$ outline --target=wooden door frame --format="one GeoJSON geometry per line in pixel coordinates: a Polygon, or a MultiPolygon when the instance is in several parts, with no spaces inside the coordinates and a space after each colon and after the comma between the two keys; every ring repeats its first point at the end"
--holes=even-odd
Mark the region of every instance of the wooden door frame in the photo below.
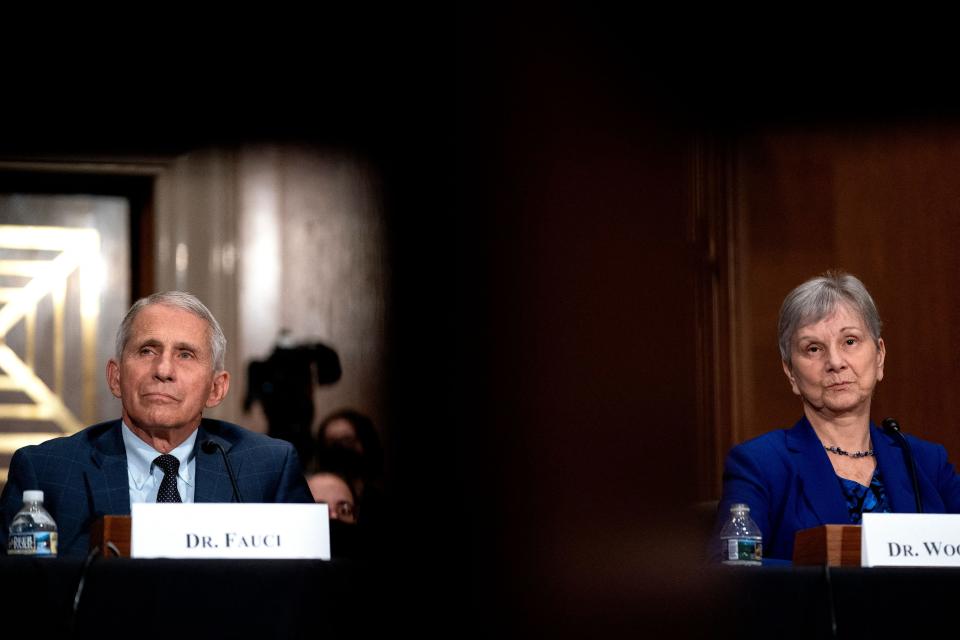
{"type": "Polygon", "coordinates": [[[172,158],[109,158],[87,159],[65,158],[0,158],[0,192],[25,192],[52,195],[76,193],[121,197],[127,200],[130,208],[129,241],[131,256],[130,301],[135,300],[153,292],[155,288],[155,190],[157,179],[167,171],[172,158]]]}

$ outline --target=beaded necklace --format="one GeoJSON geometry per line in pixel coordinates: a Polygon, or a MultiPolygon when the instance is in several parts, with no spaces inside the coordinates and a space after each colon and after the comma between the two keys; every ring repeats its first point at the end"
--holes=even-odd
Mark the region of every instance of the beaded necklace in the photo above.
{"type": "Polygon", "coordinates": [[[834,446],[832,447],[824,445],[824,449],[837,455],[846,456],[853,458],[861,458],[875,455],[874,450],[848,452],[838,447],[834,446]]]}

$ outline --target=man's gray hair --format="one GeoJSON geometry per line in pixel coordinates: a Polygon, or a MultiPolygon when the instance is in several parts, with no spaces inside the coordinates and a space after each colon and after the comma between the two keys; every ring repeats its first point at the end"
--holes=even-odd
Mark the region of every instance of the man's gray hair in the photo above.
{"type": "Polygon", "coordinates": [[[169,291],[152,294],[136,301],[127,313],[121,323],[116,336],[116,360],[120,361],[125,347],[130,337],[134,320],[142,310],[151,305],[162,305],[172,307],[186,311],[206,321],[209,331],[210,346],[214,371],[223,371],[225,364],[226,339],[221,327],[216,319],[206,306],[192,294],[179,291],[169,291]]]}
{"type": "Polygon", "coordinates": [[[862,282],[853,275],[840,271],[829,271],[819,276],[808,280],[791,291],[786,297],[780,309],[778,327],[779,347],[782,359],[787,365],[791,364],[791,345],[795,332],[804,326],[818,322],[832,314],[840,303],[847,304],[853,310],[859,313],[875,343],[880,339],[882,323],[874,301],[862,282]]]}

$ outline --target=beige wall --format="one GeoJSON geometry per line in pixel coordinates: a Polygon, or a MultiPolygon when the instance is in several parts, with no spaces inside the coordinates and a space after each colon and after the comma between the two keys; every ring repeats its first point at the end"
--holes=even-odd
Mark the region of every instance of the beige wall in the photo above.
{"type": "Polygon", "coordinates": [[[357,159],[310,148],[275,145],[198,151],[175,159],[158,179],[156,195],[156,289],[186,288],[203,299],[219,319],[228,338],[227,365],[233,376],[231,392],[224,404],[209,415],[236,421],[252,428],[266,429],[259,414],[243,415],[242,406],[248,361],[269,356],[281,327],[289,330],[295,342],[324,342],[339,353],[344,375],[336,385],[319,389],[315,395],[318,421],[328,411],[347,405],[370,414],[382,429],[385,303],[388,284],[382,216],[375,175],[357,159]]]}

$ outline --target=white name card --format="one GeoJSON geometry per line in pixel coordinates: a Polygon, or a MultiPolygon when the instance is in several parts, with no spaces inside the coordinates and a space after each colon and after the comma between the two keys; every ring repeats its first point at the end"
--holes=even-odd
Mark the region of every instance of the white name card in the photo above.
{"type": "Polygon", "coordinates": [[[861,565],[865,567],[878,566],[944,567],[960,566],[960,514],[918,514],[864,513],[861,531],[861,565]]]}
{"type": "Polygon", "coordinates": [[[205,558],[282,559],[330,559],[329,518],[327,504],[188,503],[133,503],[131,507],[131,558],[205,558]]]}

